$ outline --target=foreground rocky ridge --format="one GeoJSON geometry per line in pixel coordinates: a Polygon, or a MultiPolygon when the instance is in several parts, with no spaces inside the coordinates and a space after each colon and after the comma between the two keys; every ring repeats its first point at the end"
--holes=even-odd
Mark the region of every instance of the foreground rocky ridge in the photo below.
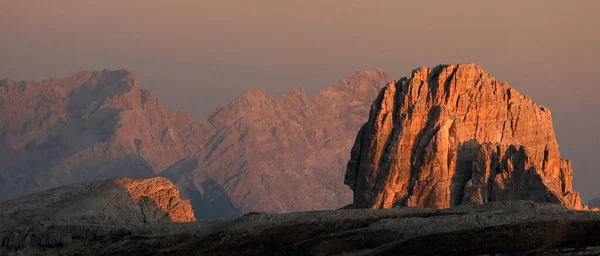
{"type": "Polygon", "coordinates": [[[569,210],[558,204],[536,204],[524,201],[506,201],[444,209],[420,208],[362,209],[279,214],[254,213],[229,221],[208,221],[191,223],[149,224],[138,226],[90,225],[84,221],[42,226],[31,226],[24,224],[10,226],[0,225],[0,254],[5,255],[224,255],[391,255],[475,255],[488,254],[531,255],[588,255],[600,253],[600,214],[596,212],[569,210]]]}
{"type": "Polygon", "coordinates": [[[88,225],[117,225],[136,226],[148,224],[179,222],[192,222],[196,220],[189,200],[181,200],[177,189],[168,179],[158,177],[145,179],[120,179],[86,182],[35,193],[1,203],[0,208],[0,226],[5,227],[24,224],[36,226],[43,225],[71,225],[84,222],[88,225]]]}
{"type": "Polygon", "coordinates": [[[473,64],[441,65],[434,68],[422,68],[414,70],[411,78],[403,78],[386,86],[373,104],[368,122],[361,129],[356,139],[344,181],[354,192],[353,207],[388,208],[398,205],[443,208],[464,204],[476,204],[504,200],[525,200],[562,204],[573,209],[588,209],[581,202],[579,194],[572,189],[572,171],[570,161],[561,159],[552,124],[552,118],[548,109],[535,103],[527,96],[521,94],[503,82],[496,80],[481,68],[473,64]]]}
{"type": "Polygon", "coordinates": [[[301,87],[278,98],[272,98],[261,89],[248,92],[230,104],[214,111],[196,122],[186,112],[169,112],[151,91],[141,89],[133,74],[125,70],[103,71],[82,72],[68,78],[50,79],[39,83],[0,80],[0,201],[47,189],[86,181],[124,177],[139,178],[160,176],[167,177],[180,188],[182,197],[191,201],[198,218],[231,218],[250,211],[282,212],[339,208],[351,201],[351,191],[341,182],[353,138],[368,114],[369,107],[379,91],[390,80],[382,70],[358,72],[309,98],[301,87]]]}

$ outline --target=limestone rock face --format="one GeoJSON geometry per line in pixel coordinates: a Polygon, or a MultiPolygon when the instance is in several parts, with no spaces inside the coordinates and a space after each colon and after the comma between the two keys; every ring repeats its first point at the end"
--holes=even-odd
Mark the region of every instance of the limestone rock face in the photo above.
{"type": "Polygon", "coordinates": [[[482,68],[472,64],[442,65],[433,68],[420,68],[413,71],[411,78],[404,78],[389,84],[383,89],[372,106],[369,119],[359,131],[347,167],[345,182],[354,192],[353,207],[388,208],[396,206],[418,206],[444,208],[464,204],[479,204],[487,202],[518,199],[561,204],[573,209],[587,209],[582,205],[579,194],[572,189],[572,171],[570,161],[561,159],[552,125],[552,119],[549,109],[534,103],[531,99],[488,74],[482,68]]]}
{"type": "Polygon", "coordinates": [[[195,221],[194,214],[190,202],[179,198],[179,190],[166,178],[158,177],[146,179],[120,179],[86,182],[35,193],[22,197],[4,202],[0,204],[0,216],[6,220],[13,220],[18,223],[43,224],[77,224],[82,223],[104,225],[127,225],[178,222],[190,222],[195,221]]]}
{"type": "Polygon", "coordinates": [[[127,190],[134,201],[139,202],[141,208],[149,209],[156,208],[160,210],[159,215],[167,214],[171,221],[176,222],[188,222],[195,221],[194,214],[189,200],[181,200],[179,196],[179,191],[168,179],[160,177],[155,178],[143,179],[117,179],[113,181],[116,184],[121,186],[127,190]]]}

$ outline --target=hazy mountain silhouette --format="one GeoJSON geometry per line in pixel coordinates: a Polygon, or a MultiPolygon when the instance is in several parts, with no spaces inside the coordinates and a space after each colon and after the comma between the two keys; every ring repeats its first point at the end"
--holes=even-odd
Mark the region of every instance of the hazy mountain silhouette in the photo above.
{"type": "Polygon", "coordinates": [[[272,98],[260,89],[247,92],[228,105],[217,109],[196,122],[185,111],[169,112],[152,92],[142,89],[131,72],[123,70],[82,72],[71,77],[46,80],[42,82],[17,82],[5,79],[0,81],[0,201],[45,189],[92,180],[123,177],[150,177],[160,175],[168,178],[180,188],[183,198],[189,199],[195,207],[196,216],[210,218],[230,218],[249,211],[283,212],[338,208],[352,201],[350,191],[343,183],[344,166],[347,161],[354,136],[367,117],[372,101],[389,79],[382,70],[357,72],[311,97],[301,88],[295,89],[278,98],[272,98]]]}

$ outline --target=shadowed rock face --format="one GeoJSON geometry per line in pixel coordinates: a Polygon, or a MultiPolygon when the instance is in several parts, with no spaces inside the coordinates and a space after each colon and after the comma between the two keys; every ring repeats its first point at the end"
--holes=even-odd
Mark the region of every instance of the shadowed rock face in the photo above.
{"type": "Polygon", "coordinates": [[[180,188],[181,196],[192,201],[198,217],[215,218],[228,218],[239,216],[241,212],[258,211],[284,212],[320,209],[335,209],[351,202],[351,192],[343,183],[344,166],[348,159],[354,136],[368,115],[369,107],[382,87],[389,82],[387,75],[380,70],[358,72],[309,98],[302,88],[297,88],[278,98],[271,98],[262,90],[250,91],[226,106],[219,108],[200,120],[194,121],[186,112],[168,112],[152,92],[142,89],[130,72],[122,70],[83,72],[69,78],[51,79],[38,83],[0,80],[0,201],[51,188],[92,180],[126,177],[135,178],[165,176],[180,188]]]}
{"type": "Polygon", "coordinates": [[[464,204],[479,204],[494,201],[519,199],[562,204],[572,209],[587,209],[581,203],[578,193],[572,189],[572,173],[570,161],[561,159],[552,125],[550,111],[546,108],[536,104],[528,97],[511,88],[505,83],[495,79],[478,66],[471,64],[441,65],[434,68],[422,68],[414,70],[410,79],[404,78],[389,84],[382,90],[372,107],[369,120],[358,133],[346,171],[345,182],[354,192],[353,207],[388,208],[398,205],[443,208],[464,204]]]}
{"type": "Polygon", "coordinates": [[[191,222],[196,220],[189,200],[181,200],[177,188],[167,179],[159,177],[146,179],[120,179],[100,181],[86,182],[35,193],[22,197],[4,202],[0,204],[0,215],[4,221],[2,225],[9,225],[8,221],[21,224],[46,225],[55,224],[77,225],[83,223],[87,225],[134,225],[179,222],[191,222]]]}
{"type": "Polygon", "coordinates": [[[182,157],[180,150],[173,150],[180,147],[177,135],[172,129],[190,123],[191,119],[183,113],[166,111],[162,105],[150,91],[140,89],[139,85],[131,73],[123,70],[105,71],[83,72],[69,78],[47,80],[41,83],[4,81],[0,84],[0,96],[3,100],[0,106],[0,172],[4,182],[0,186],[0,200],[10,199],[21,195],[64,185],[86,181],[122,177],[151,177],[182,157]]]}

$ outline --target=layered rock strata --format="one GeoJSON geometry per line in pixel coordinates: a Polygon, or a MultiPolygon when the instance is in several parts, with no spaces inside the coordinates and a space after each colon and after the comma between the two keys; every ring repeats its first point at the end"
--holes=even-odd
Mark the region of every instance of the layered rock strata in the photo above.
{"type": "Polygon", "coordinates": [[[444,208],[464,204],[479,204],[493,201],[514,200],[525,200],[562,204],[573,209],[587,209],[582,205],[579,194],[572,189],[572,170],[570,161],[561,159],[552,124],[550,111],[484,71],[481,67],[471,64],[441,65],[434,68],[420,68],[413,71],[411,77],[392,82],[383,88],[372,107],[368,121],[359,131],[347,167],[345,182],[353,191],[353,207],[386,208],[397,206],[418,206],[444,208]]]}

